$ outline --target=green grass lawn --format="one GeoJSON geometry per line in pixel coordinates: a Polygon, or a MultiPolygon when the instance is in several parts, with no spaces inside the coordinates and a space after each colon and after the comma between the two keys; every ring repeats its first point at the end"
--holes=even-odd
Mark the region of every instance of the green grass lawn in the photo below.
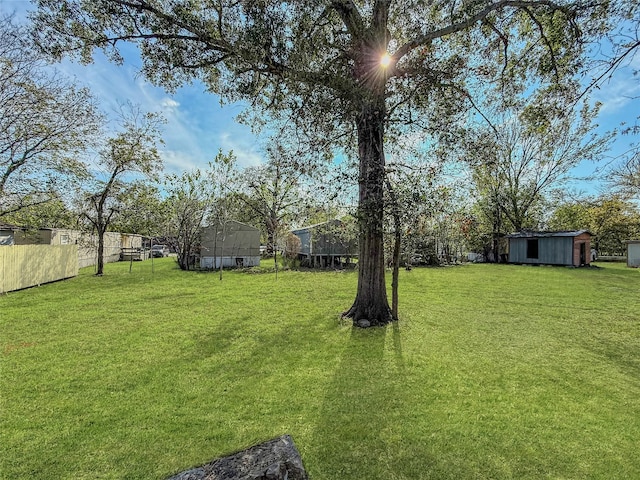
{"type": "Polygon", "coordinates": [[[282,271],[276,281],[273,274],[225,272],[223,282],[214,274],[181,272],[170,258],[139,263],[108,264],[103,278],[86,269],[75,279],[0,296],[0,478],[87,479],[104,478],[159,479],[287,432],[293,436],[312,480],[377,479],[640,478],[640,271],[605,263],[600,269],[475,265],[401,272],[401,321],[386,328],[361,330],[339,321],[339,312],[349,307],[355,293],[356,273],[282,271]]]}

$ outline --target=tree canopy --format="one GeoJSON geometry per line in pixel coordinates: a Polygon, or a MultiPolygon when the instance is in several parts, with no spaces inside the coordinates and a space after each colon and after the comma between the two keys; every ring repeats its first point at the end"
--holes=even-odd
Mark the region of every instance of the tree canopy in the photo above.
{"type": "Polygon", "coordinates": [[[599,255],[625,255],[626,249],[626,241],[638,237],[640,233],[640,211],[634,203],[628,201],[617,195],[606,194],[595,198],[588,197],[570,200],[559,204],[554,211],[548,222],[550,228],[558,230],[567,230],[588,229],[593,234],[592,245],[597,251],[599,255]]]}
{"type": "Polygon", "coordinates": [[[310,132],[337,132],[331,137],[354,131],[354,119],[375,94],[384,94],[389,125],[413,123],[433,129],[435,125],[416,114],[433,112],[434,104],[443,107],[427,119],[433,122],[444,113],[454,114],[478,85],[517,80],[510,88],[520,88],[531,81],[565,78],[577,72],[582,36],[601,27],[605,4],[543,0],[480,0],[469,2],[402,0],[341,0],[280,2],[272,0],[178,2],[163,0],[37,0],[35,31],[41,47],[56,58],[70,54],[89,64],[95,47],[102,49],[115,62],[123,61],[118,46],[125,41],[138,42],[142,56],[142,73],[157,84],[172,90],[197,78],[225,100],[247,99],[255,106],[269,108],[273,114],[296,113],[291,119],[301,128],[313,121],[310,132]],[[383,54],[389,54],[386,68],[379,65],[383,54]]]}
{"type": "Polygon", "coordinates": [[[58,197],[58,192],[63,181],[84,173],[84,166],[79,160],[79,155],[94,139],[102,122],[96,108],[94,100],[88,90],[81,88],[47,68],[45,57],[31,46],[26,28],[14,23],[12,17],[2,17],[0,21],[0,218],[29,207],[33,207],[58,197]]]}
{"type": "Polygon", "coordinates": [[[102,275],[104,266],[104,235],[113,220],[121,211],[124,203],[131,195],[127,179],[124,178],[126,174],[137,173],[147,176],[154,174],[161,166],[161,159],[157,151],[156,145],[160,140],[158,126],[164,120],[156,114],[142,112],[138,106],[130,104],[120,112],[120,131],[107,138],[99,153],[99,164],[91,183],[83,196],[84,205],[83,216],[93,226],[98,236],[97,275],[102,275]]]}

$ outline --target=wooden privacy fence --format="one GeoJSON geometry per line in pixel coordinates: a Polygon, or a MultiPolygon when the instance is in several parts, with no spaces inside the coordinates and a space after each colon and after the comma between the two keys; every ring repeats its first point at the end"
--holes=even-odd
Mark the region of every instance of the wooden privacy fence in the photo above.
{"type": "Polygon", "coordinates": [[[76,276],[78,272],[78,245],[14,245],[12,246],[0,246],[0,293],[8,292],[76,276]]]}

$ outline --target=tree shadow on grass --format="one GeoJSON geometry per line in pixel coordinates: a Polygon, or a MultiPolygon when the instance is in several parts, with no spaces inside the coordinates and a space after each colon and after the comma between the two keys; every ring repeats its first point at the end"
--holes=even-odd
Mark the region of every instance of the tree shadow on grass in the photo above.
{"type": "MultiPolygon", "coordinates": [[[[602,334],[598,334],[592,339],[586,339],[581,342],[584,349],[589,350],[600,363],[615,372],[628,383],[630,387],[640,388],[640,361],[638,357],[638,349],[634,348],[637,344],[631,336],[618,335],[618,338],[613,337],[602,334]]],[[[593,373],[591,373],[589,378],[593,378],[593,373]]],[[[605,383],[609,383],[608,379],[605,383]]]]}
{"type": "Polygon", "coordinates": [[[415,462],[416,458],[423,467],[429,464],[428,454],[417,443],[407,444],[404,435],[411,408],[410,399],[406,394],[407,373],[405,368],[400,329],[396,323],[383,328],[360,329],[354,327],[333,377],[327,385],[316,426],[312,434],[309,455],[313,467],[310,473],[313,479],[337,479],[418,478],[415,462]]]}
{"type": "Polygon", "coordinates": [[[193,410],[207,430],[207,437],[201,440],[202,447],[218,454],[227,454],[286,433],[291,434],[301,450],[305,443],[304,438],[316,416],[323,386],[330,378],[339,345],[321,340],[324,335],[335,335],[335,325],[325,317],[310,316],[294,323],[265,322],[261,325],[244,326],[241,320],[218,322],[210,330],[200,331],[193,338],[193,342],[184,351],[183,362],[188,366],[180,380],[183,390],[196,392],[192,397],[186,396],[176,404],[179,410],[186,410],[187,404],[198,404],[193,410]],[[192,383],[199,384],[191,388],[192,383]]]}

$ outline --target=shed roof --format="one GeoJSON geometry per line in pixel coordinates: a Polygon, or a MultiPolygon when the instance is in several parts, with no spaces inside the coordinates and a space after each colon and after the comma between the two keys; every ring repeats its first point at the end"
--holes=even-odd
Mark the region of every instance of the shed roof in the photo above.
{"type": "Polygon", "coordinates": [[[10,230],[14,231],[35,230],[41,231],[68,230],[72,230],[67,228],[45,227],[39,227],[21,226],[10,224],[0,224],[0,230],[10,230]]]}
{"type": "Polygon", "coordinates": [[[11,230],[15,231],[16,230],[21,230],[25,228],[23,227],[22,227],[10,224],[4,224],[0,223],[0,230],[11,230]]]}
{"type": "Polygon", "coordinates": [[[331,220],[315,224],[302,227],[292,230],[291,232],[295,234],[298,232],[301,232],[306,231],[326,225],[330,224],[334,224],[337,225],[342,224],[342,221],[338,219],[334,219],[332,220],[331,220]]]}
{"type": "MultiPolygon", "coordinates": [[[[232,224],[238,226],[238,230],[242,229],[244,231],[259,231],[259,229],[251,225],[241,222],[234,220],[228,220],[223,223],[226,225],[232,224]]],[[[206,229],[213,228],[217,228],[220,224],[213,223],[204,227],[206,229]]]]}
{"type": "Polygon", "coordinates": [[[588,230],[564,231],[528,231],[526,230],[506,235],[506,238],[535,238],[558,237],[576,237],[586,233],[587,234],[591,235],[591,232],[588,230]]]}

